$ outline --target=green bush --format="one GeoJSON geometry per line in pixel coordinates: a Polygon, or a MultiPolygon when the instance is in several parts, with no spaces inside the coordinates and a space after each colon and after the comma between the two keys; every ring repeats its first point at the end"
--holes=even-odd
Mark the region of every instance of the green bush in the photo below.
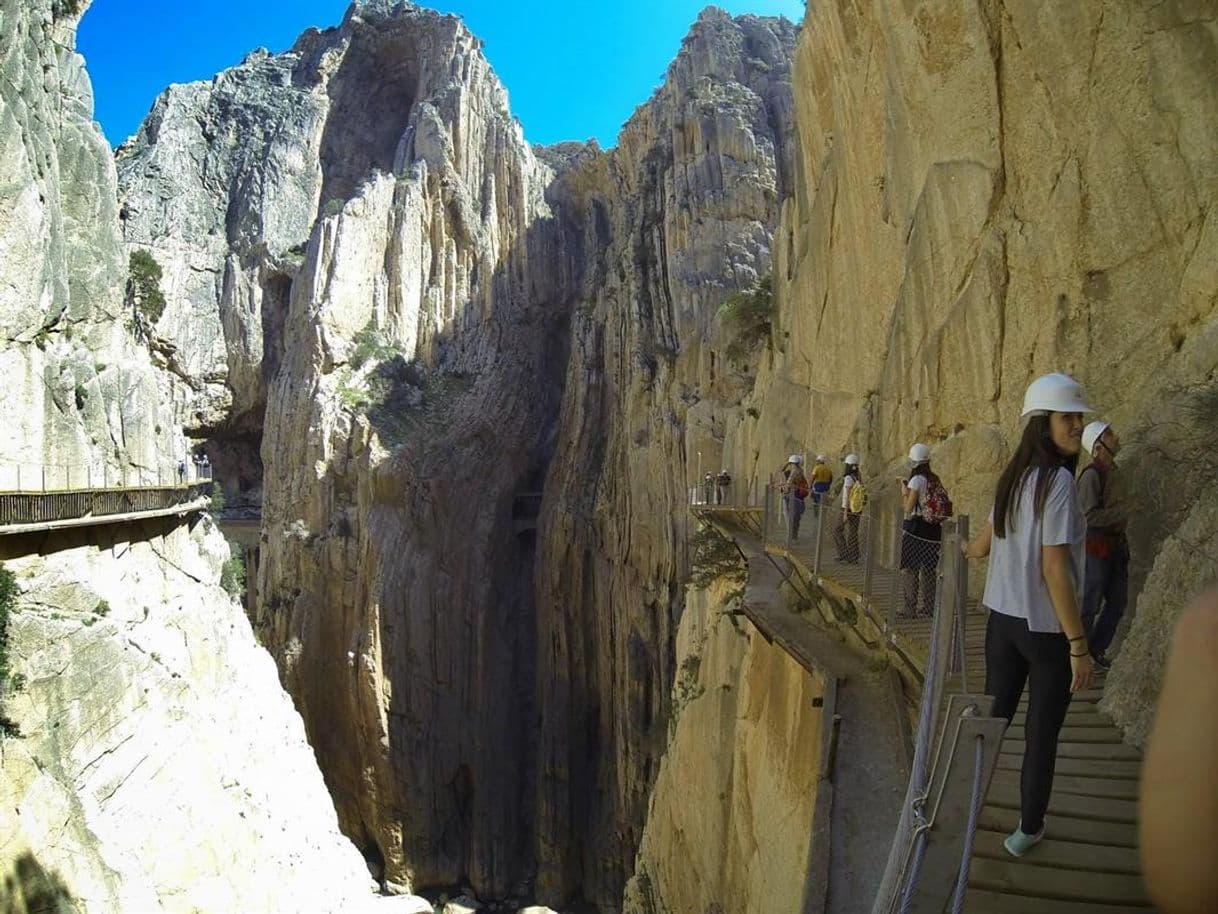
{"type": "Polygon", "coordinates": [[[706,587],[716,580],[723,577],[741,583],[747,580],[747,568],[740,552],[733,541],[721,534],[717,528],[709,524],[701,524],[693,536],[691,543],[693,554],[691,574],[691,582],[697,587],[706,587]]]}
{"type": "Polygon", "coordinates": [[[217,482],[213,482],[210,494],[210,512],[215,513],[221,512],[226,508],[227,502],[225,493],[222,486],[217,482]]]}
{"type": "Polygon", "coordinates": [[[772,275],[766,273],[753,288],[732,294],[723,302],[718,312],[719,321],[730,339],[725,349],[725,355],[731,362],[742,362],[763,341],[769,339],[773,306],[772,275]]]}
{"type": "Polygon", "coordinates": [[[369,362],[382,362],[401,354],[401,350],[380,330],[370,322],[354,336],[355,347],[349,359],[349,363],[353,369],[357,370],[369,362]]]}
{"type": "Polygon", "coordinates": [[[24,677],[11,674],[9,666],[9,627],[12,613],[20,592],[14,574],[0,564],[0,739],[7,737],[20,737],[20,731],[16,724],[4,713],[3,700],[6,696],[20,691],[24,685],[24,677]]]}
{"type": "Polygon", "coordinates": [[[110,604],[104,598],[99,600],[94,609],[95,616],[104,617],[108,615],[111,609],[110,604]]]}
{"type": "Polygon", "coordinates": [[[164,312],[166,301],[160,287],[163,272],[161,267],[150,252],[144,249],[139,249],[131,253],[129,260],[129,275],[126,289],[128,305],[138,311],[151,325],[155,325],[164,312]]]}
{"type": "Polygon", "coordinates": [[[245,561],[239,552],[233,552],[230,557],[223,565],[220,578],[220,586],[231,596],[239,599],[245,590],[246,572],[245,561]]]}

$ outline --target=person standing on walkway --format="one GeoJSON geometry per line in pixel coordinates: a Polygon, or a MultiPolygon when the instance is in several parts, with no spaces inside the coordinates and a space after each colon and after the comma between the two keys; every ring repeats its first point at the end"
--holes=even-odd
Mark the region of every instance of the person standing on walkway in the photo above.
{"type": "Polygon", "coordinates": [[[976,538],[962,547],[967,558],[991,556],[982,602],[990,610],[985,637],[986,693],[994,697],[993,715],[1012,721],[1026,684],[1029,690],[1021,780],[1021,821],[1003,843],[1011,855],[1021,857],[1046,835],[1045,816],[1053,783],[1058,739],[1072,694],[1088,686],[1094,670],[1080,613],[1083,580],[1085,521],[1074,484],[1074,470],[1080,453],[1084,414],[1093,412],[1078,381],[1060,373],[1038,377],[1026,389],[1022,413],[1025,423],[1020,442],[999,478],[990,517],[976,538]]]}
{"type": "Polygon", "coordinates": [[[932,484],[936,495],[943,486],[930,467],[930,448],[925,444],[915,443],[908,453],[911,469],[909,479],[900,478],[904,513],[899,564],[902,572],[904,604],[901,618],[914,618],[920,615],[931,616],[933,612],[937,569],[942,533],[941,518],[931,518],[931,502],[932,484]]]}
{"type": "Polygon", "coordinates": [[[1120,451],[1120,439],[1109,423],[1095,420],[1085,428],[1082,437],[1083,448],[1091,455],[1093,461],[1084,468],[1077,481],[1080,503],[1086,519],[1086,557],[1082,618],[1095,665],[1106,671],[1110,665],[1106,655],[1127,605],[1129,550],[1126,535],[1127,515],[1117,495],[1115,458],[1120,451]]]}
{"type": "Polygon", "coordinates": [[[723,468],[716,478],[716,504],[721,505],[725,503],[727,499],[729,489],[732,479],[727,469],[723,468]]]}
{"type": "Polygon", "coordinates": [[[860,460],[857,454],[851,453],[844,458],[844,474],[840,516],[834,530],[834,538],[838,561],[851,564],[859,563],[858,532],[861,510],[856,510],[858,498],[852,499],[853,488],[862,482],[862,477],[859,467],[860,460]]]}
{"type": "Polygon", "coordinates": [[[788,539],[794,542],[798,539],[799,526],[805,509],[805,499],[809,492],[809,485],[802,467],[802,457],[796,453],[789,457],[788,464],[784,469],[785,481],[782,487],[784,504],[788,521],[788,539]]]}
{"type": "Polygon", "coordinates": [[[827,457],[823,454],[818,454],[810,474],[812,504],[819,506],[822,498],[830,489],[834,476],[826,461],[827,457]]]}

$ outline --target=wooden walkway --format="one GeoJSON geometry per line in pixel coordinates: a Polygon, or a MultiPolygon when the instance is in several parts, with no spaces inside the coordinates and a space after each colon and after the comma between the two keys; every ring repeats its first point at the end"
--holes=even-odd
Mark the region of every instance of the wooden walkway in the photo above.
{"type": "Polygon", "coordinates": [[[211,480],[205,480],[177,485],[94,488],[41,492],[0,492],[0,536],[25,534],[105,524],[124,523],[166,516],[178,516],[206,509],[210,502],[211,480]]]}
{"type": "MultiPolygon", "coordinates": [[[[996,772],[987,793],[972,858],[966,910],[975,914],[1122,914],[1152,910],[1140,874],[1137,845],[1137,796],[1142,753],[1123,742],[1121,731],[1097,706],[1103,692],[1104,675],[1098,673],[1093,688],[1074,695],[1060,739],[1054,786],[1047,817],[1048,837],[1021,860],[1008,855],[1001,843],[1019,822],[1019,782],[1022,759],[1026,697],[1004,739],[996,772]]],[[[822,546],[819,576],[812,573],[816,536],[809,530],[795,544],[766,544],[769,553],[786,557],[805,579],[815,579],[824,592],[838,594],[862,606],[863,565],[837,563],[830,539],[822,546]]],[[[924,677],[931,625],[928,619],[898,620],[896,631],[881,637],[876,649],[886,649],[895,668],[906,667],[916,681],[924,677]]],[[[970,691],[981,692],[984,684],[984,634],[986,611],[974,601],[966,618],[964,671],[970,691]]],[[[873,570],[872,601],[880,615],[888,613],[886,601],[900,596],[898,574],[890,570],[873,570]]],[[[856,641],[874,641],[880,620],[860,617],[850,624],[856,641]]],[[[959,672],[947,683],[947,694],[963,691],[959,672]]],[[[908,696],[913,706],[921,695],[912,690],[908,696]]]]}

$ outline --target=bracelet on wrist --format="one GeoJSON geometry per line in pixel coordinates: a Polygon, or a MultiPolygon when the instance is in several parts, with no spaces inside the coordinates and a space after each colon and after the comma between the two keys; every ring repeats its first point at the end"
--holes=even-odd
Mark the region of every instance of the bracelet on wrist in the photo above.
{"type": "Polygon", "coordinates": [[[1072,643],[1081,640],[1086,640],[1086,634],[1067,639],[1072,643]]]}
{"type": "Polygon", "coordinates": [[[1071,652],[1070,655],[1071,657],[1078,658],[1090,656],[1090,651],[1086,651],[1081,653],[1075,653],[1071,652]]]}

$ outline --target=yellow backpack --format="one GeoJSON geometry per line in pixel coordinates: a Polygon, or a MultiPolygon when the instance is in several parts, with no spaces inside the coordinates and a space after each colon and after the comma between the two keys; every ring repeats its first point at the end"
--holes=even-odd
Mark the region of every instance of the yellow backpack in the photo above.
{"type": "Polygon", "coordinates": [[[864,484],[856,478],[855,485],[850,489],[848,505],[850,514],[861,514],[865,507],[867,500],[867,493],[864,484]]]}

